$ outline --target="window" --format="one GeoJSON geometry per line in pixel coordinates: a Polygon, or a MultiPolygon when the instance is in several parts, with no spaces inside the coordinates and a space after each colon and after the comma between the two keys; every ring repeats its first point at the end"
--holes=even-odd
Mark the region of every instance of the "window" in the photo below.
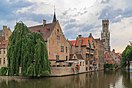
{"type": "Polygon", "coordinates": [[[91,53],[94,53],[94,50],[91,50],[91,53]]]}
{"type": "Polygon", "coordinates": [[[3,60],[3,64],[5,64],[5,57],[3,60]]]}
{"type": "Polygon", "coordinates": [[[88,47],[87,49],[86,49],[88,53],[89,51],[88,47]]]}
{"type": "Polygon", "coordinates": [[[61,52],[64,52],[64,46],[61,46],[61,52]]]}
{"type": "Polygon", "coordinates": [[[88,61],[86,61],[86,65],[88,65],[88,61]]]}
{"type": "Polygon", "coordinates": [[[90,63],[91,64],[94,62],[91,60],[90,63]]]}
{"type": "Polygon", "coordinates": [[[57,36],[57,40],[60,40],[60,36],[58,34],[57,36]]]}
{"type": "Polygon", "coordinates": [[[68,56],[66,56],[66,62],[68,60],[68,56]]]}
{"type": "Polygon", "coordinates": [[[66,54],[67,52],[67,46],[66,48],[66,54]]]}
{"type": "Polygon", "coordinates": [[[59,60],[59,55],[56,55],[56,60],[59,60]]]}
{"type": "Polygon", "coordinates": [[[81,67],[81,63],[80,61],[80,65],[81,67]]]}
{"type": "Polygon", "coordinates": [[[74,58],[75,60],[75,55],[74,58]]]}
{"type": "Polygon", "coordinates": [[[90,55],[86,54],[86,58],[89,58],[89,56],[90,55]]]}
{"type": "Polygon", "coordinates": [[[5,51],[4,49],[4,53],[5,55],[5,51]]]}
{"type": "Polygon", "coordinates": [[[57,29],[57,33],[59,33],[59,29],[57,29]]]}

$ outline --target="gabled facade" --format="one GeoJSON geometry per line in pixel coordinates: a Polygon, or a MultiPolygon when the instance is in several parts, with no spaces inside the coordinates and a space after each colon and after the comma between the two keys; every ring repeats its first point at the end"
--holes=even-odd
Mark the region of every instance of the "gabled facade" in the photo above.
{"type": "Polygon", "coordinates": [[[3,26],[3,28],[4,29],[0,30],[0,67],[7,67],[7,50],[8,40],[10,36],[12,33],[10,29],[11,28],[6,27],[8,26],[3,26]]]}
{"type": "MultiPolygon", "coordinates": [[[[70,54],[70,58],[69,61],[72,61],[77,62],[77,66],[78,64],[77,68],[79,66],[78,74],[79,73],[87,72],[86,71],[86,66],[85,61],[82,56],[81,54],[70,54]]],[[[75,70],[75,65],[74,68],[75,70]]]]}
{"type": "Polygon", "coordinates": [[[6,40],[2,40],[4,41],[0,41],[0,67],[7,67],[7,47],[8,41],[6,40]]]}
{"type": "Polygon", "coordinates": [[[95,54],[95,50],[94,39],[91,33],[90,33],[89,37],[83,37],[80,35],[75,39],[77,40],[71,40],[69,41],[71,45],[71,53],[74,54],[81,54],[83,58],[85,61],[86,67],[86,71],[92,70],[95,69],[93,68],[97,66],[96,63],[97,65],[96,60],[94,54],[95,54]]]}
{"type": "Polygon", "coordinates": [[[63,33],[58,20],[56,20],[56,17],[54,13],[54,15],[53,22],[51,23],[46,23],[46,20],[44,20],[42,25],[40,25],[29,27],[29,30],[32,32],[39,32],[43,37],[46,43],[47,48],[48,52],[48,57],[51,62],[51,66],[52,65],[56,64],[56,62],[62,62],[68,60],[69,60],[70,46],[69,42],[67,41],[63,33]]]}

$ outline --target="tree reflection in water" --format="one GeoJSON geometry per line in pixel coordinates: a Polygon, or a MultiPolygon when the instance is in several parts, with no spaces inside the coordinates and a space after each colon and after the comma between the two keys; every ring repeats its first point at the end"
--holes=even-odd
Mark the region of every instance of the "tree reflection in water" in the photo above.
{"type": "Polygon", "coordinates": [[[129,73],[123,71],[113,72],[105,72],[101,71],[99,72],[95,72],[85,73],[83,74],[70,76],[58,77],[43,78],[37,79],[24,79],[10,80],[10,82],[8,78],[6,78],[6,79],[2,77],[0,77],[0,88],[132,88],[132,77],[130,80],[130,74],[127,74],[129,73]]]}

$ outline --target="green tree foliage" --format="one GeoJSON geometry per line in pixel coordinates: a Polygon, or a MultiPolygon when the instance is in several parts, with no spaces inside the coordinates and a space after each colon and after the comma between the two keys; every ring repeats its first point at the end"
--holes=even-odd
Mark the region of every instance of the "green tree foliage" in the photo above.
{"type": "Polygon", "coordinates": [[[8,70],[8,68],[6,67],[1,67],[0,70],[0,75],[6,75],[6,74],[8,70]]]}
{"type": "Polygon", "coordinates": [[[113,64],[109,64],[105,63],[104,66],[105,70],[114,70],[115,69],[115,65],[113,64]]]}
{"type": "Polygon", "coordinates": [[[126,66],[126,61],[132,61],[132,46],[128,45],[124,51],[123,50],[121,62],[121,66],[124,67],[126,66]]]}
{"type": "Polygon", "coordinates": [[[40,33],[31,33],[25,24],[21,22],[20,22],[16,24],[15,29],[9,39],[7,55],[8,61],[8,75],[19,75],[20,69],[23,76],[44,76],[43,72],[46,71],[49,73],[50,73],[50,68],[48,59],[48,55],[46,45],[40,33]]]}

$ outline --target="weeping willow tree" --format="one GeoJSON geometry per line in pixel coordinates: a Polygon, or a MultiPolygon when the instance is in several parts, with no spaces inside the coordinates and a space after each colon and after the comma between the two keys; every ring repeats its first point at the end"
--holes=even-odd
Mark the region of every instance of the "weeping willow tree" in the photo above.
{"type": "Polygon", "coordinates": [[[42,37],[39,33],[31,33],[27,27],[23,22],[20,22],[16,24],[15,29],[9,39],[7,54],[8,62],[8,75],[19,75],[19,73],[24,76],[44,76],[50,74],[50,68],[48,59],[48,55],[45,42],[44,41],[42,37]]]}

